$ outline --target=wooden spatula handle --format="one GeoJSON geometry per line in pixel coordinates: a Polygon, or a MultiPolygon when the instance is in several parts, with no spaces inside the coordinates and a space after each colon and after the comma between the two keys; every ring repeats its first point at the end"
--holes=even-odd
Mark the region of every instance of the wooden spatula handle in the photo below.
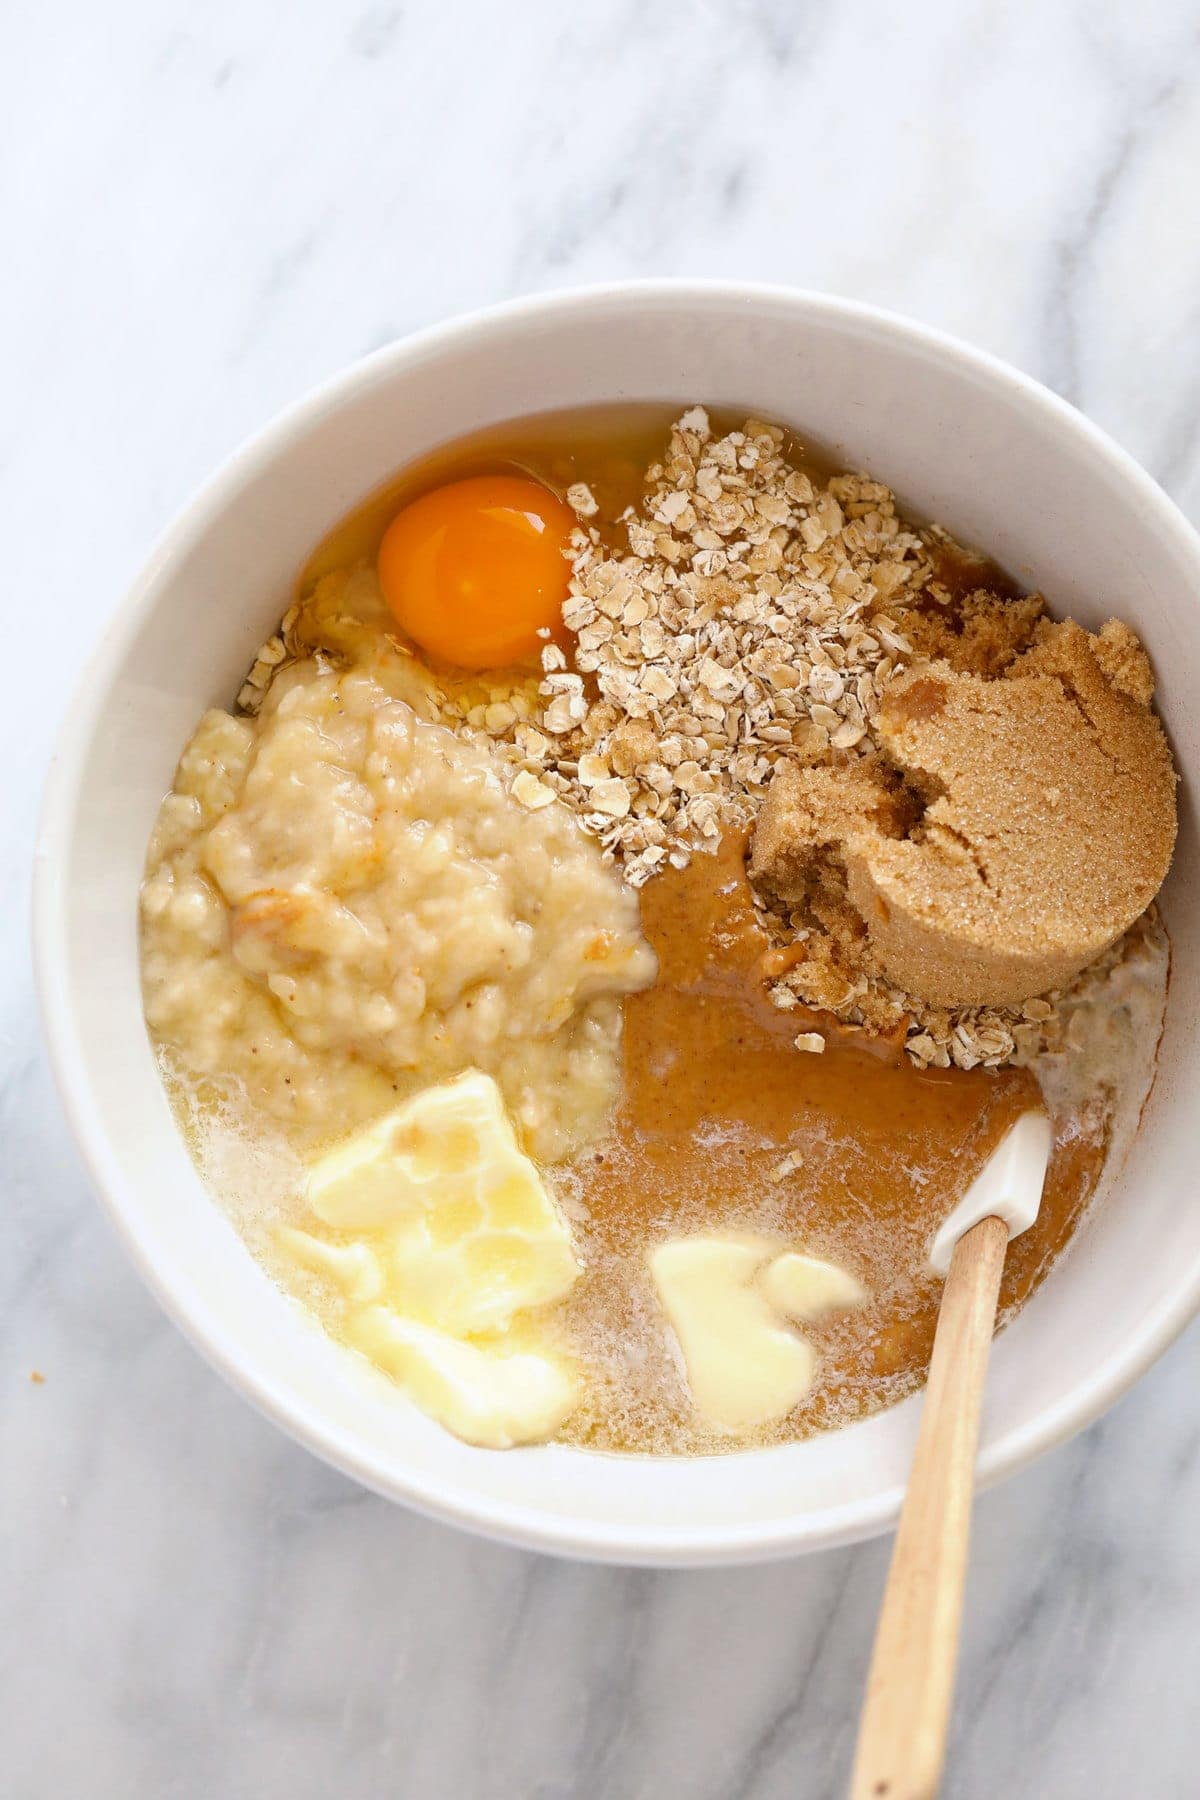
{"type": "Polygon", "coordinates": [[[980,1413],[1008,1235],[1006,1223],[991,1216],[962,1236],[954,1252],[943,1293],[915,1454],[888,1575],[868,1679],[851,1788],[851,1800],[932,1800],[939,1788],[955,1674],[969,1536],[980,1413]]]}

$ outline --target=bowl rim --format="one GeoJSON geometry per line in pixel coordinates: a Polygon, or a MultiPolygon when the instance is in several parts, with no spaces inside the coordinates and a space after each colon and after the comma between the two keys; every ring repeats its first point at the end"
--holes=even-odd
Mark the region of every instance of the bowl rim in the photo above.
{"type": "MultiPolygon", "coordinates": [[[[1200,589],[1200,535],[1136,459],[1071,404],[1011,364],[948,333],[872,304],[782,284],[678,277],[606,282],[555,289],[468,311],[399,338],[324,379],[233,448],[165,526],[120,601],[108,614],[66,707],[48,765],[34,855],[32,909],[35,982],[53,1076],[73,1138],[108,1219],[146,1285],[178,1328],[224,1378],[289,1436],[369,1489],[433,1518],[510,1545],[588,1560],[659,1566],[707,1566],[759,1561],[850,1543],[889,1530],[898,1516],[903,1487],[780,1522],[687,1528],[553,1518],[528,1505],[491,1500],[475,1485],[456,1487],[415,1467],[385,1478],[347,1433],[284,1394],[240,1358],[233,1336],[171,1284],[140,1240],[126,1178],[93,1094],[67,979],[65,895],[59,872],[70,843],[87,748],[104,710],[113,676],[151,609],[160,584],[238,490],[293,438],[387,375],[439,356],[457,345],[553,314],[707,306],[717,311],[776,306],[796,318],[845,321],[881,339],[900,341],[952,364],[1066,432],[1076,452],[1091,451],[1132,488],[1158,528],[1194,566],[1200,589]]],[[[1187,1280],[1065,1398],[987,1444],[979,1460],[977,1484],[990,1487],[1089,1425],[1139,1379],[1200,1310],[1200,1261],[1187,1280]]]]}

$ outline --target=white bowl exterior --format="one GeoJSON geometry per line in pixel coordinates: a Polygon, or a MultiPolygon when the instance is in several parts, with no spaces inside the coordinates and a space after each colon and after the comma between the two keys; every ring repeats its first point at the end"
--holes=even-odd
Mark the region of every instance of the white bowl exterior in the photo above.
{"type": "Polygon", "coordinates": [[[1075,412],[1001,364],[875,310],[779,290],[668,282],[550,296],[443,327],[377,354],[292,410],[232,460],[169,531],[103,639],[64,732],[49,783],[35,897],[39,974],[48,1036],[69,1116],[98,1186],[143,1273],[179,1323],[227,1376],[295,1436],[378,1491],[475,1529],[531,1546],[628,1562],[695,1563],[758,1558],[862,1537],[893,1522],[914,1436],[915,1402],[797,1446],[713,1459],[614,1459],[553,1446],[500,1455],[460,1445],[321,1333],[265,1279],[203,1190],[168,1111],[141,1017],[134,901],[149,831],[181,747],[205,705],[228,703],[254,651],[284,610],[302,556],[338,518],[396,468],[456,435],[528,412],[627,398],[733,405],[799,426],[846,461],[894,484],[908,505],[977,544],[1088,626],[1115,614],[1135,622],[1155,659],[1161,705],[1185,780],[1183,830],[1167,908],[1176,959],[1160,1078],[1123,1179],[995,1350],[980,1464],[985,1480],[1008,1473],[1094,1417],[1163,1349],[1200,1303],[1200,1209],[1193,1204],[1192,1099],[1197,1077],[1194,787],[1200,762],[1192,697],[1200,690],[1200,541],[1146,475],[1075,412]]]}

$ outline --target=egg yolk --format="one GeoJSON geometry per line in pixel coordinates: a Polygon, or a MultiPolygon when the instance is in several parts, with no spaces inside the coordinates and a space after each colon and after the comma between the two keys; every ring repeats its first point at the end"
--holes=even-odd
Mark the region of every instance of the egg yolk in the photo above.
{"type": "Polygon", "coordinates": [[[527,477],[494,475],[465,479],[434,489],[402,509],[388,527],[378,553],[378,576],[384,596],[399,625],[418,646],[443,661],[471,670],[525,661],[539,649],[546,632],[562,636],[561,608],[568,591],[569,566],[563,554],[577,521],[570,509],[539,482],[527,477]]]}

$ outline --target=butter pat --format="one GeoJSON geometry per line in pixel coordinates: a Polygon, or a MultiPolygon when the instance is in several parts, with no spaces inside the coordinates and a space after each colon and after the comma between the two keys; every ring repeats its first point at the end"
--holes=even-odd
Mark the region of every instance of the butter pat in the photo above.
{"type": "Polygon", "coordinates": [[[526,1351],[509,1352],[472,1345],[377,1304],[356,1311],[347,1322],[347,1337],[351,1344],[403,1385],[417,1406],[461,1439],[481,1447],[502,1449],[549,1438],[572,1410],[576,1400],[575,1384],[566,1369],[550,1357],[526,1351]]]}
{"type": "Polygon", "coordinates": [[[322,1158],[309,1171],[306,1193],[312,1211],[338,1242],[287,1226],[275,1232],[279,1248],[298,1266],[325,1279],[343,1297],[342,1332],[347,1342],[401,1384],[418,1407],[473,1445],[500,1448],[549,1438],[577,1402],[576,1381],[572,1369],[511,1335],[497,1344],[495,1334],[508,1332],[517,1312],[557,1300],[571,1288],[579,1272],[568,1228],[532,1161],[521,1151],[494,1080],[475,1071],[426,1090],[322,1158]],[[486,1344],[467,1341],[479,1333],[494,1339],[486,1344]]]}
{"type": "Polygon", "coordinates": [[[679,1344],[694,1405],[712,1426],[734,1435],[782,1419],[808,1395],[816,1378],[817,1357],[812,1345],[789,1325],[790,1318],[811,1323],[833,1311],[862,1303],[867,1295],[855,1278],[836,1266],[796,1252],[782,1252],[774,1241],[748,1234],[679,1239],[657,1247],[649,1256],[650,1270],[665,1312],[679,1344]]]}
{"type": "Polygon", "coordinates": [[[579,1271],[567,1226],[532,1161],[520,1149],[495,1082],[476,1071],[424,1091],[324,1157],[310,1172],[306,1197],[320,1220],[341,1231],[370,1233],[386,1263],[388,1297],[398,1310],[451,1332],[468,1334],[503,1329],[519,1309],[553,1302],[571,1289],[579,1271]]]}

